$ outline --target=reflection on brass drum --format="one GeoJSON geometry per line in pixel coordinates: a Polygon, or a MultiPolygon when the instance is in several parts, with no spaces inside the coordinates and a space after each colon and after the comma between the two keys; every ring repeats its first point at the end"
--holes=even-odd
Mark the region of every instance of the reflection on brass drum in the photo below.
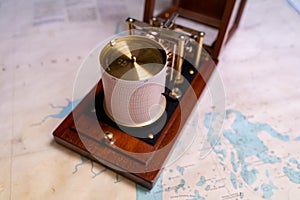
{"type": "Polygon", "coordinates": [[[141,36],[124,36],[110,41],[102,50],[100,54],[100,65],[104,70],[102,78],[104,93],[104,107],[107,115],[119,125],[131,127],[138,127],[148,125],[154,122],[161,117],[165,110],[166,102],[165,97],[161,94],[165,91],[166,71],[166,63],[167,57],[166,52],[159,43],[151,39],[141,36]]]}

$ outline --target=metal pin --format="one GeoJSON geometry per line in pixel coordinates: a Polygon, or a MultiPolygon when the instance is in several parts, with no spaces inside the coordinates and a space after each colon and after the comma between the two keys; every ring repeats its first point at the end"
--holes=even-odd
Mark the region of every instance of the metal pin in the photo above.
{"type": "Polygon", "coordinates": [[[126,20],[128,23],[128,27],[129,35],[133,35],[134,33],[134,24],[135,20],[133,18],[129,18],[126,20]]]}
{"type": "Polygon", "coordinates": [[[205,34],[204,32],[199,32],[197,36],[196,37],[196,42],[198,43],[196,53],[196,57],[195,59],[194,66],[197,68],[200,62],[201,55],[203,43],[203,41],[205,34]]]}
{"type": "Polygon", "coordinates": [[[115,40],[111,40],[109,44],[110,44],[111,48],[112,47],[116,44],[116,41],[115,40]]]}
{"type": "Polygon", "coordinates": [[[171,17],[164,23],[164,28],[172,28],[172,26],[173,26],[176,19],[179,15],[178,13],[173,13],[171,17]]]}
{"type": "Polygon", "coordinates": [[[181,83],[183,82],[183,78],[181,74],[182,70],[183,59],[184,55],[184,49],[185,49],[184,45],[185,41],[185,38],[182,34],[179,38],[178,44],[178,48],[177,63],[177,71],[178,71],[177,75],[175,79],[175,83],[181,83]]]}
{"type": "Polygon", "coordinates": [[[156,23],[157,19],[156,17],[152,17],[149,22],[151,26],[155,26],[155,21],[156,23]]]}
{"type": "Polygon", "coordinates": [[[171,68],[170,77],[170,81],[174,80],[173,79],[173,76],[175,64],[175,59],[176,55],[175,57],[176,53],[177,46],[175,43],[173,47],[172,60],[171,68]]]}

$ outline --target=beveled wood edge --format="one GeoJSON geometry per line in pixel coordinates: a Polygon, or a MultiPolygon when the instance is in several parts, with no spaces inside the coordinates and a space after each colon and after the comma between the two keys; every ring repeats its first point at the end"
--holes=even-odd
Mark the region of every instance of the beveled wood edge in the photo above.
{"type": "Polygon", "coordinates": [[[112,164],[92,154],[87,151],[80,148],[72,143],[70,143],[56,135],[54,135],[54,139],[57,143],[70,149],[94,161],[103,165],[113,171],[123,176],[128,178],[136,183],[141,185],[146,188],[150,190],[154,185],[157,180],[160,173],[162,169],[142,174],[136,173],[125,172],[122,170],[117,170],[115,166],[113,167],[112,168],[112,164]]]}

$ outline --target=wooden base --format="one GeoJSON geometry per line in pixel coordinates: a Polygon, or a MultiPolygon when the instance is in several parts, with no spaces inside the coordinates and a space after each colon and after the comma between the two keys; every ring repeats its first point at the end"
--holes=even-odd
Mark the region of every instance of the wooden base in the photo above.
{"type": "Polygon", "coordinates": [[[74,110],[64,120],[53,133],[55,140],[59,143],[79,153],[104,165],[122,175],[149,189],[153,187],[179,135],[181,130],[194,107],[215,67],[214,63],[207,58],[203,58],[199,66],[199,73],[196,72],[192,80],[171,116],[170,116],[160,132],[158,137],[153,144],[147,142],[140,138],[134,137],[117,128],[107,121],[96,115],[105,115],[95,108],[99,102],[95,101],[96,97],[103,91],[102,82],[100,81],[74,110]],[[113,134],[114,143],[111,145],[103,135],[108,132],[113,134]]]}

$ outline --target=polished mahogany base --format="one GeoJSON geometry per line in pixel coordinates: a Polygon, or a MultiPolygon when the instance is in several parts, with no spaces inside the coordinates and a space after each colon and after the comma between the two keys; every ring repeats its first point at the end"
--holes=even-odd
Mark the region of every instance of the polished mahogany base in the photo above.
{"type": "MultiPolygon", "coordinates": [[[[122,175],[147,188],[151,189],[155,183],[182,129],[186,121],[193,109],[215,67],[214,63],[208,59],[202,58],[198,71],[196,70],[192,73],[189,65],[184,63],[183,72],[188,80],[189,73],[192,77],[184,87],[183,95],[179,100],[169,99],[171,97],[166,97],[169,105],[175,105],[163,125],[158,125],[159,131],[153,135],[147,133],[148,137],[144,138],[136,137],[129,133],[134,130],[120,127],[106,117],[105,114],[101,108],[103,99],[103,88],[101,79],[99,82],[80,103],[64,120],[53,133],[55,140],[66,147],[73,150],[78,153],[104,165],[122,175]]],[[[144,127],[137,127],[141,132],[145,133],[145,130],[151,130],[151,126],[143,130],[144,127]]]]}

